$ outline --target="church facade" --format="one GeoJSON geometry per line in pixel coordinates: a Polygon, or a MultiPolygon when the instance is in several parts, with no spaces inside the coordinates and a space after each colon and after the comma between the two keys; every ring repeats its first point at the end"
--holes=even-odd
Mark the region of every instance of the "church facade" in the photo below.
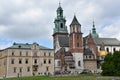
{"type": "Polygon", "coordinates": [[[96,31],[96,29],[93,21],[93,25],[92,32],[90,32],[87,36],[83,37],[83,34],[81,30],[81,25],[77,19],[77,18],[74,14],[74,17],[69,27],[70,28],[70,32],[69,34],[67,28],[66,24],[66,20],[63,16],[63,10],[61,6],[59,5],[56,12],[57,12],[57,16],[54,21],[55,26],[53,31],[53,39],[55,54],[55,72],[70,72],[74,73],[75,72],[80,73],[85,70],[87,70],[93,73],[97,72],[100,69],[101,61],[103,61],[105,55],[110,52],[112,53],[117,50],[120,50],[120,41],[119,41],[115,38],[100,38],[96,31]],[[101,46],[102,45],[104,46],[101,46]]]}

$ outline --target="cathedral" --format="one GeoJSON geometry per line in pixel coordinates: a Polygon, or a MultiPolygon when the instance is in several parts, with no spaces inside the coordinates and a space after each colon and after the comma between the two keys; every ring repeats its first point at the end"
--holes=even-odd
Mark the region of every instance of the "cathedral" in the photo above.
{"type": "Polygon", "coordinates": [[[78,22],[77,18],[75,14],[73,18],[69,27],[70,28],[70,32],[69,34],[67,28],[66,24],[66,20],[63,16],[63,10],[60,4],[56,11],[57,12],[57,16],[54,21],[55,26],[53,30],[53,39],[55,54],[55,72],[64,72],[64,71],[73,73],[75,72],[80,73],[84,71],[82,70],[86,70],[91,72],[94,73],[101,70],[101,66],[100,68],[101,63],[104,59],[105,55],[110,52],[112,53],[117,50],[120,50],[120,41],[115,38],[103,38],[99,37],[98,33],[96,31],[95,25],[93,21],[92,31],[87,36],[83,37],[83,32],[81,30],[81,25],[79,21],[78,22]]]}
{"type": "Polygon", "coordinates": [[[55,26],[53,30],[53,41],[54,49],[51,49],[40,45],[36,43],[31,44],[27,43],[13,43],[13,45],[5,49],[0,50],[0,77],[15,77],[30,76],[49,75],[53,75],[56,73],[66,72],[69,73],[81,73],[84,71],[86,71],[92,73],[96,73],[102,71],[101,69],[101,65],[104,60],[105,55],[110,53],[114,53],[116,51],[120,51],[120,41],[115,38],[104,38],[100,37],[96,30],[94,22],[93,21],[92,30],[87,36],[83,37],[83,31],[81,31],[81,24],[77,19],[76,15],[74,15],[73,19],[69,27],[70,29],[70,31],[68,31],[66,24],[66,20],[63,16],[63,10],[61,6],[62,5],[59,5],[56,11],[57,13],[57,15],[54,21],[55,26]]]}

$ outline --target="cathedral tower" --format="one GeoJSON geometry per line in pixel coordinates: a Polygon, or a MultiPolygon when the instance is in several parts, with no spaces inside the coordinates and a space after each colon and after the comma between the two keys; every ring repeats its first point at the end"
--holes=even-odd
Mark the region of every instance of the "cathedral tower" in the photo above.
{"type": "Polygon", "coordinates": [[[92,37],[95,38],[99,38],[99,36],[96,32],[96,28],[95,27],[94,21],[93,22],[92,34],[92,37]]]}
{"type": "Polygon", "coordinates": [[[78,71],[79,70],[83,69],[83,39],[81,29],[81,25],[78,21],[75,15],[74,16],[72,23],[70,25],[70,31],[69,40],[70,50],[72,53],[74,57],[75,63],[75,67],[78,71]]]}
{"type": "Polygon", "coordinates": [[[63,16],[63,10],[60,4],[59,5],[59,6],[56,11],[57,12],[57,16],[54,21],[55,27],[53,31],[55,31],[53,33],[53,37],[54,41],[53,42],[55,51],[55,53],[57,48],[58,42],[58,37],[63,36],[68,36],[68,32],[66,24],[66,20],[63,16]]]}
{"type": "Polygon", "coordinates": [[[83,39],[81,29],[81,25],[78,21],[75,15],[72,22],[70,25],[70,50],[73,54],[74,52],[79,53],[83,53],[83,39]]]}

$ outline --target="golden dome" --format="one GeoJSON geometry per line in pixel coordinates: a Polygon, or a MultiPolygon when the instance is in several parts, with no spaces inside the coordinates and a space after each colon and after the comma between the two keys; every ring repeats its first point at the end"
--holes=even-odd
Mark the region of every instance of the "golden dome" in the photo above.
{"type": "Polygon", "coordinates": [[[105,56],[108,52],[104,50],[102,50],[99,52],[99,56],[105,56]]]}

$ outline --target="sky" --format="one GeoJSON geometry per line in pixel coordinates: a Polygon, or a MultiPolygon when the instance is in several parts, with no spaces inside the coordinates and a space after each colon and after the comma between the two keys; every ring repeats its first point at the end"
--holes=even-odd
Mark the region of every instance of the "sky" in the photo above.
{"type": "Polygon", "coordinates": [[[56,16],[56,11],[59,5],[59,1],[61,4],[61,6],[64,11],[64,17],[65,17],[67,21],[66,24],[69,31],[69,26],[75,14],[79,22],[82,26],[81,29],[82,27],[83,36],[84,36],[88,35],[91,29],[92,29],[93,21],[94,20],[97,33],[99,33],[99,36],[101,37],[114,38],[118,38],[116,39],[120,40],[120,4],[119,6],[120,0],[0,0],[0,49],[3,49],[9,47],[10,45],[11,47],[14,42],[19,43],[32,43],[36,42],[40,45],[45,46],[51,48],[53,48],[53,37],[52,37],[54,25],[54,20],[56,16]]]}

